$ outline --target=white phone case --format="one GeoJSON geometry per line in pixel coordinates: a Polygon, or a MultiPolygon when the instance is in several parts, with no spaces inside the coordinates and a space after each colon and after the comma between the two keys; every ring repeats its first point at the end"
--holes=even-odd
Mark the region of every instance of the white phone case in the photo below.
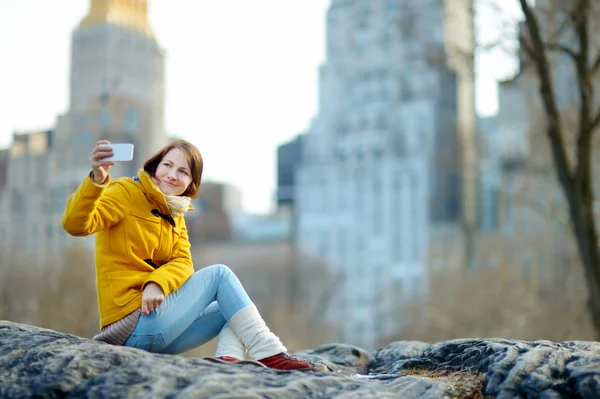
{"type": "Polygon", "coordinates": [[[103,159],[106,161],[120,162],[123,161],[130,161],[133,159],[133,155],[134,145],[129,143],[112,143],[110,144],[102,144],[104,145],[112,147],[113,151],[113,156],[103,159]]]}

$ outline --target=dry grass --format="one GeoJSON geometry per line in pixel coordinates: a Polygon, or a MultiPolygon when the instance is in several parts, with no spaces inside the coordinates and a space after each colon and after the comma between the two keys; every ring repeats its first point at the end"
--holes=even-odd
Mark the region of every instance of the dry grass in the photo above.
{"type": "Polygon", "coordinates": [[[5,248],[0,266],[0,318],[17,322],[29,324],[86,337],[92,337],[98,330],[98,313],[96,299],[95,276],[93,255],[79,249],[69,249],[64,258],[57,255],[47,257],[41,261],[30,255],[13,253],[10,249],[5,248]]]}
{"type": "Polygon", "coordinates": [[[400,371],[403,375],[429,379],[443,382],[449,385],[450,389],[447,394],[452,398],[477,399],[486,398],[483,392],[485,391],[485,374],[467,371],[453,371],[442,369],[433,370],[413,369],[408,369],[400,371]]]}
{"type": "Polygon", "coordinates": [[[595,340],[595,333],[586,307],[587,291],[581,271],[577,264],[571,267],[566,266],[560,279],[549,279],[542,285],[535,283],[532,278],[526,277],[521,269],[503,266],[481,268],[470,271],[462,269],[451,272],[438,272],[432,275],[428,296],[421,300],[409,300],[406,306],[397,310],[404,315],[405,328],[390,340],[413,339],[429,342],[435,342],[458,338],[500,337],[510,339],[534,340],[543,339],[556,341],[573,340],[595,340]]]}

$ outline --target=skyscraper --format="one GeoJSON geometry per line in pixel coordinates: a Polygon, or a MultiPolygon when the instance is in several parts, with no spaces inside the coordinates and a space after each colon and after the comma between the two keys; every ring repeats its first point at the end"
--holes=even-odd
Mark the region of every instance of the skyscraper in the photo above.
{"type": "Polygon", "coordinates": [[[475,218],[476,172],[472,10],[470,1],[414,0],[333,0],[327,14],[327,57],[320,70],[319,112],[304,140],[302,164],[297,171],[296,206],[298,222],[298,243],[303,250],[326,261],[340,276],[330,305],[329,322],[338,328],[338,339],[374,348],[380,338],[394,334],[402,324],[395,312],[403,296],[426,293],[425,259],[428,224],[475,218]]]}
{"type": "Polygon", "coordinates": [[[303,136],[299,135],[292,140],[279,146],[277,150],[277,205],[279,208],[286,207],[293,207],[295,196],[294,190],[295,186],[295,168],[301,163],[303,136]]]}
{"type": "Polygon", "coordinates": [[[148,22],[148,5],[146,0],[91,0],[89,12],[72,34],[72,55],[70,73],[70,105],[66,113],[58,116],[55,128],[48,131],[31,134],[15,134],[6,163],[7,175],[0,204],[0,240],[16,250],[23,249],[34,251],[42,256],[48,252],[61,252],[69,241],[61,227],[61,219],[67,198],[90,171],[89,155],[97,140],[106,138],[112,142],[129,142],[135,145],[134,162],[118,163],[111,171],[112,176],[135,175],[143,160],[167,142],[164,127],[164,55],[148,22]]]}
{"type": "Polygon", "coordinates": [[[91,0],[90,11],[72,34],[72,55],[70,77],[70,108],[65,121],[69,128],[61,129],[60,119],[57,127],[56,140],[70,146],[82,144],[91,149],[96,138],[102,137],[114,142],[132,142],[136,144],[134,161],[129,164],[119,164],[114,172],[115,175],[135,173],[142,161],[167,142],[164,132],[164,55],[149,24],[148,17],[148,5],[146,0],[91,0]]]}

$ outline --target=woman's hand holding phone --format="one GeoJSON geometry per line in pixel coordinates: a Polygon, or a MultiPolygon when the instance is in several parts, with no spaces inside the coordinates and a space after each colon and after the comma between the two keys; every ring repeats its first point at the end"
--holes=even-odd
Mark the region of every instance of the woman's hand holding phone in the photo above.
{"type": "Polygon", "coordinates": [[[109,174],[110,169],[115,162],[107,161],[104,159],[113,156],[113,152],[112,148],[107,145],[111,143],[106,140],[99,140],[96,144],[90,155],[89,161],[92,167],[93,173],[93,179],[96,184],[103,184],[106,180],[109,174]]]}

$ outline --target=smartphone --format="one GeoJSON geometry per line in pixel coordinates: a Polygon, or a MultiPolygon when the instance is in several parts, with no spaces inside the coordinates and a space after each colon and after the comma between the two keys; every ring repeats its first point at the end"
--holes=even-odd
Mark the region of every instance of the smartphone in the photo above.
{"type": "Polygon", "coordinates": [[[115,162],[126,161],[131,161],[133,158],[134,145],[129,143],[112,143],[110,144],[101,144],[103,145],[111,147],[113,151],[113,156],[103,159],[103,161],[111,161],[115,162]]]}

